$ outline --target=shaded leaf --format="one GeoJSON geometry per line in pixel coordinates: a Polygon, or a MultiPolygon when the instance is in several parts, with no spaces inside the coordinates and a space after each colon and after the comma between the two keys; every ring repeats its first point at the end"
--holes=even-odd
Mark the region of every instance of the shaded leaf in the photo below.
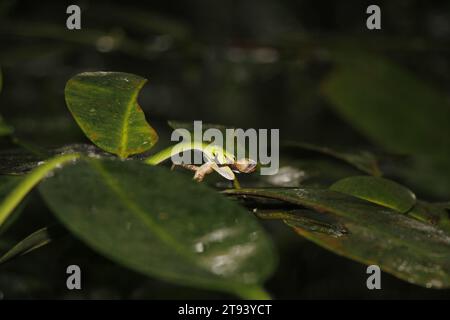
{"type": "Polygon", "coordinates": [[[437,203],[430,203],[423,201],[417,201],[416,206],[412,210],[408,212],[408,215],[418,220],[435,225],[450,234],[450,218],[449,214],[445,208],[441,204],[437,203]]]}
{"type": "Polygon", "coordinates": [[[272,219],[270,220],[280,219],[290,226],[295,227],[300,227],[309,231],[323,233],[331,236],[338,237],[348,233],[344,226],[340,225],[332,216],[311,210],[301,209],[283,210],[277,209],[279,210],[253,210],[256,216],[262,219],[272,219]]]}
{"type": "Polygon", "coordinates": [[[12,150],[8,150],[0,152],[0,174],[15,175],[19,175],[24,174],[28,172],[39,165],[39,164],[45,159],[41,157],[22,149],[16,149],[12,150]]]}
{"type": "Polygon", "coordinates": [[[16,177],[17,179],[10,178],[8,184],[4,188],[4,195],[1,199],[0,206],[0,227],[2,226],[12,213],[14,209],[18,206],[28,193],[43,179],[51,175],[54,170],[61,167],[66,164],[74,161],[79,158],[79,154],[66,154],[50,159],[34,169],[29,173],[21,177],[16,177]]]}
{"type": "Polygon", "coordinates": [[[406,70],[380,57],[367,54],[347,52],[337,56],[337,67],[323,83],[323,92],[337,110],[354,126],[374,141],[393,152],[419,154],[450,155],[450,140],[441,138],[450,136],[450,127],[447,122],[450,117],[450,110],[448,102],[445,96],[441,94],[406,70]]]}
{"type": "Polygon", "coordinates": [[[40,190],[51,209],[66,227],[95,250],[121,264],[139,272],[176,283],[225,291],[245,297],[264,298],[259,286],[271,273],[274,267],[275,259],[272,244],[254,217],[235,203],[203,185],[195,183],[189,178],[178,174],[163,167],[149,166],[137,161],[91,160],[80,162],[61,171],[40,185],[40,190]]]}
{"type": "Polygon", "coordinates": [[[380,168],[378,167],[378,163],[376,158],[372,152],[366,151],[357,151],[351,152],[338,150],[334,148],[319,146],[307,143],[295,142],[287,142],[282,145],[288,148],[296,148],[319,153],[325,155],[330,156],[334,158],[345,162],[348,164],[353,166],[361,171],[371,175],[378,176],[382,175],[380,168]]]}
{"type": "Polygon", "coordinates": [[[416,198],[414,193],[405,187],[393,181],[384,178],[365,176],[355,176],[342,179],[332,185],[329,189],[348,194],[358,198],[366,200],[397,211],[403,213],[405,213],[411,209],[416,203],[416,198]]]}
{"type": "Polygon", "coordinates": [[[429,224],[421,222],[398,213],[390,209],[341,193],[330,190],[310,189],[243,189],[239,190],[228,190],[224,193],[231,195],[251,197],[263,197],[283,201],[324,213],[329,214],[348,230],[348,234],[338,237],[333,237],[323,233],[310,231],[300,227],[294,227],[295,231],[306,238],[331,251],[366,264],[377,264],[384,270],[406,281],[427,287],[442,288],[450,288],[450,236],[443,231],[429,224]]]}
{"type": "Polygon", "coordinates": [[[334,159],[323,157],[312,157],[310,158],[295,154],[289,155],[281,153],[280,158],[280,172],[272,176],[261,176],[262,179],[268,182],[271,186],[296,187],[306,186],[311,187],[328,187],[335,182],[346,177],[360,174],[360,171],[340,161],[335,161],[334,159]]]}
{"type": "Polygon", "coordinates": [[[66,103],[79,126],[90,140],[105,151],[115,154],[122,158],[126,158],[130,155],[142,153],[150,149],[158,141],[158,136],[154,129],[148,124],[141,108],[137,103],[137,99],[140,89],[144,86],[146,79],[132,74],[113,72],[93,72],[79,74],[68,81],[65,89],[66,103]]]}
{"type": "Polygon", "coordinates": [[[37,150],[38,151],[33,150],[29,151],[24,149],[14,149],[0,152],[0,174],[11,175],[22,175],[27,173],[38,166],[44,164],[47,159],[58,156],[77,153],[77,154],[81,154],[87,157],[98,158],[110,158],[114,156],[101,150],[93,145],[87,144],[71,144],[63,147],[45,151],[37,150]]]}
{"type": "Polygon", "coordinates": [[[12,259],[26,254],[48,244],[56,238],[57,238],[64,234],[64,231],[59,227],[46,227],[38,230],[33,233],[18,243],[4,254],[0,258],[0,265],[12,259]]]}

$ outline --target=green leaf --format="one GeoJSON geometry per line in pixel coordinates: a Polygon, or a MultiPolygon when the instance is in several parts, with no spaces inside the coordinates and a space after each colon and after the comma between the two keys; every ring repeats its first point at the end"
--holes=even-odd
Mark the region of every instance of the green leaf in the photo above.
{"type": "Polygon", "coordinates": [[[18,243],[0,257],[0,265],[16,257],[24,255],[33,251],[39,248],[48,244],[56,238],[63,234],[64,234],[62,229],[57,227],[46,227],[36,231],[18,243]]]}
{"type": "Polygon", "coordinates": [[[313,144],[297,142],[287,142],[282,145],[287,148],[292,148],[315,152],[318,153],[329,156],[342,161],[352,166],[365,173],[375,176],[381,176],[382,174],[380,169],[379,169],[376,157],[370,152],[366,151],[357,151],[351,152],[339,150],[332,148],[320,146],[313,145],[313,144]]]}
{"type": "Polygon", "coordinates": [[[297,233],[327,249],[333,252],[366,264],[377,264],[384,270],[406,281],[427,287],[440,288],[450,288],[450,236],[443,231],[429,224],[421,222],[387,208],[341,193],[324,189],[241,189],[239,190],[227,190],[224,194],[249,197],[259,197],[277,200],[301,206],[324,214],[328,214],[349,232],[339,237],[329,235],[323,232],[315,232],[298,226],[293,228],[297,233]]]}
{"type": "Polygon", "coordinates": [[[56,169],[67,163],[72,162],[79,158],[79,154],[66,154],[47,160],[49,161],[44,162],[29,173],[21,177],[10,182],[11,184],[6,187],[2,193],[4,195],[0,200],[0,227],[4,224],[8,217],[12,214],[13,210],[17,207],[28,193],[43,179],[51,174],[56,169]]]}
{"type": "Polygon", "coordinates": [[[296,227],[300,227],[309,231],[318,232],[337,237],[344,235],[349,232],[332,217],[332,216],[310,210],[303,209],[283,210],[277,209],[279,210],[254,210],[255,215],[260,218],[271,220],[280,219],[290,226],[296,227]]]}
{"type": "Polygon", "coordinates": [[[271,242],[254,217],[234,202],[203,185],[194,182],[189,178],[162,167],[150,166],[137,161],[98,160],[90,159],[66,168],[41,184],[39,188],[49,206],[59,219],[68,229],[98,252],[127,267],[147,275],[156,277],[180,284],[219,290],[236,294],[246,298],[266,298],[259,286],[272,273],[275,263],[275,256],[271,242]]]}
{"type": "Polygon", "coordinates": [[[137,75],[115,72],[94,72],[79,74],[68,81],[65,90],[66,103],[74,118],[85,134],[92,142],[104,150],[117,155],[122,158],[126,158],[130,155],[142,153],[150,149],[159,140],[156,132],[147,122],[144,114],[137,101],[138,94],[147,80],[137,75]]]}
{"type": "Polygon", "coordinates": [[[436,91],[429,85],[406,70],[380,57],[362,53],[352,53],[346,52],[336,56],[337,67],[327,78],[323,84],[323,92],[338,112],[354,126],[377,143],[392,152],[434,155],[450,155],[450,140],[442,138],[450,136],[450,127],[447,122],[450,117],[450,109],[448,101],[445,96],[436,91]]]}
{"type": "Polygon", "coordinates": [[[414,193],[405,187],[393,181],[384,178],[365,176],[355,176],[342,179],[332,185],[329,189],[348,194],[358,198],[366,200],[394,210],[403,213],[407,212],[416,204],[416,198],[414,193]]]}

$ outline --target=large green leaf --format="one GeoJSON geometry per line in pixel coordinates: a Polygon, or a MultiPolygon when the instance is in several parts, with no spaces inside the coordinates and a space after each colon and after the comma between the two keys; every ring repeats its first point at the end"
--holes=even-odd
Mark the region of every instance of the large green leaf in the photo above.
{"type": "Polygon", "coordinates": [[[137,101],[140,89],[144,86],[146,79],[136,75],[116,72],[94,72],[79,74],[68,81],[65,90],[66,103],[76,121],[88,138],[99,147],[122,158],[147,151],[157,142],[158,136],[154,129],[147,123],[145,116],[137,101]]]}
{"type": "Polygon", "coordinates": [[[325,80],[322,87],[325,95],[337,111],[353,126],[379,145],[395,153],[413,154],[417,156],[410,165],[401,164],[395,171],[396,175],[401,174],[402,180],[406,181],[417,190],[434,197],[448,198],[450,186],[450,165],[448,161],[450,154],[450,140],[442,137],[450,137],[450,127],[447,122],[450,117],[450,105],[448,97],[411,72],[379,56],[358,52],[343,52],[335,50],[335,57],[336,67],[325,80]]]}
{"type": "Polygon", "coordinates": [[[340,225],[348,232],[338,237],[322,232],[311,231],[298,225],[294,226],[294,230],[308,239],[336,253],[367,264],[377,264],[385,271],[409,282],[427,287],[442,288],[450,288],[450,236],[440,229],[431,225],[398,213],[390,209],[341,193],[324,189],[243,189],[239,190],[229,190],[224,193],[232,195],[251,197],[261,197],[283,201],[311,209],[321,213],[329,214],[340,225]]]}
{"type": "Polygon", "coordinates": [[[264,298],[259,286],[273,271],[275,259],[272,244],[254,217],[235,203],[205,186],[194,182],[189,178],[162,167],[152,167],[136,161],[92,160],[81,161],[61,171],[41,184],[39,188],[49,206],[66,227],[98,252],[136,271],[177,283],[226,291],[248,298],[264,298]]]}
{"type": "Polygon", "coordinates": [[[405,213],[411,209],[416,203],[416,197],[412,191],[394,181],[383,178],[366,176],[355,176],[342,179],[333,184],[330,188],[332,190],[348,194],[398,211],[402,213],[405,213]]]}

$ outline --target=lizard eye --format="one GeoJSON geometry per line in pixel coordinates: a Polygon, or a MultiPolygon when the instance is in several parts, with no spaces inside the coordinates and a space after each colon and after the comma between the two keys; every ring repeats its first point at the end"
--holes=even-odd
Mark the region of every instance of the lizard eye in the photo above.
{"type": "Polygon", "coordinates": [[[245,159],[241,159],[235,162],[236,169],[243,173],[250,173],[256,170],[257,162],[251,159],[243,158],[245,159]]]}

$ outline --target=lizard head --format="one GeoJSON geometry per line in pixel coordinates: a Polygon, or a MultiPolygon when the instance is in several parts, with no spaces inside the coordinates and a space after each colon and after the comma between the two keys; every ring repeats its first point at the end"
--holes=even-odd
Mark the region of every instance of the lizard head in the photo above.
{"type": "Polygon", "coordinates": [[[257,166],[257,162],[251,159],[245,158],[238,160],[234,163],[235,168],[240,172],[245,173],[250,173],[255,171],[257,166]]]}

